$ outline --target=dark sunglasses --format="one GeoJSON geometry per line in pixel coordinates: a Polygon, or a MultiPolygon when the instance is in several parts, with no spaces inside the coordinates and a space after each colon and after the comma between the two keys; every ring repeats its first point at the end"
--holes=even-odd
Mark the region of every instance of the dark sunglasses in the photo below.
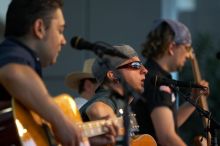
{"type": "Polygon", "coordinates": [[[183,45],[185,48],[187,52],[189,52],[193,49],[192,46],[188,46],[184,44],[178,44],[174,42],[175,45],[183,45]]]}
{"type": "Polygon", "coordinates": [[[143,65],[140,61],[136,61],[129,63],[118,67],[115,69],[121,69],[125,68],[137,70],[141,68],[143,65]]]}
{"type": "Polygon", "coordinates": [[[194,49],[190,46],[185,46],[188,53],[189,52],[194,49]]]}

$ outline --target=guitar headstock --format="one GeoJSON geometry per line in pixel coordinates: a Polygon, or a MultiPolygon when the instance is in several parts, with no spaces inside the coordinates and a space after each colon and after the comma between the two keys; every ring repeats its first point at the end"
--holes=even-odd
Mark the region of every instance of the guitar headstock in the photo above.
{"type": "Polygon", "coordinates": [[[193,50],[192,46],[189,52],[189,58],[191,61],[195,60],[195,56],[196,57],[194,52],[194,48],[193,50]]]}

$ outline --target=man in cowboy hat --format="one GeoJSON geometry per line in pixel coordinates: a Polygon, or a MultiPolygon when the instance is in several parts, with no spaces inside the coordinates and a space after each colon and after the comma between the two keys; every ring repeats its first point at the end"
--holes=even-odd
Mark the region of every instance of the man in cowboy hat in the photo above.
{"type": "Polygon", "coordinates": [[[80,96],[75,98],[75,101],[79,109],[88,101],[88,99],[94,95],[97,85],[96,79],[95,78],[92,73],[91,69],[95,59],[94,58],[90,58],[90,59],[85,60],[84,64],[83,69],[84,70],[80,71],[73,72],[67,75],[65,79],[65,83],[67,86],[80,94],[80,96]]]}

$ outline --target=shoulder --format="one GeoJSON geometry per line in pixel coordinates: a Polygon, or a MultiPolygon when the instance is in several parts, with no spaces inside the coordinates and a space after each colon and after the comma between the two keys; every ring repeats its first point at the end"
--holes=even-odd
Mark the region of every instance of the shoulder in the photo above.
{"type": "Polygon", "coordinates": [[[23,82],[29,80],[29,82],[32,78],[32,80],[36,78],[37,77],[38,77],[37,73],[30,67],[25,65],[19,64],[10,63],[10,64],[4,66],[0,68],[0,79],[1,83],[4,82],[7,84],[12,83],[18,83],[23,82]]]}
{"type": "Polygon", "coordinates": [[[102,119],[108,117],[115,117],[115,114],[112,108],[107,104],[106,103],[97,101],[98,102],[95,102],[88,107],[86,111],[87,114],[90,120],[102,119]]]}
{"type": "Polygon", "coordinates": [[[16,63],[23,64],[34,65],[35,61],[35,57],[32,51],[27,48],[23,47],[25,46],[18,45],[20,44],[13,41],[7,39],[1,43],[0,48],[0,66],[3,66],[10,63],[16,63]]]}

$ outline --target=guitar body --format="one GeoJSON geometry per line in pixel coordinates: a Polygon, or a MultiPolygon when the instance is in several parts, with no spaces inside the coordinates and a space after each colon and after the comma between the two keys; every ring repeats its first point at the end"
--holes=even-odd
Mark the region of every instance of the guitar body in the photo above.
{"type": "Polygon", "coordinates": [[[40,124],[36,123],[32,116],[30,112],[23,107],[23,106],[16,102],[13,102],[13,112],[15,120],[15,122],[18,134],[19,134],[21,144],[24,146],[33,145],[40,146],[48,146],[49,144],[47,140],[46,136],[40,124]]]}
{"type": "Polygon", "coordinates": [[[132,146],[157,146],[157,144],[153,137],[152,136],[147,134],[142,134],[144,135],[138,135],[132,136],[130,144],[132,146]]]}
{"type": "MultiPolygon", "coordinates": [[[[13,100],[12,104],[13,110],[13,114],[15,121],[17,129],[17,131],[19,135],[22,146],[49,146],[49,140],[42,127],[43,121],[38,115],[32,112],[30,112],[20,104],[14,100],[13,100]]],[[[64,94],[61,95],[56,97],[55,96],[54,100],[56,103],[70,119],[74,122],[82,123],[82,121],[79,112],[75,103],[68,95],[64,94]]]]}

